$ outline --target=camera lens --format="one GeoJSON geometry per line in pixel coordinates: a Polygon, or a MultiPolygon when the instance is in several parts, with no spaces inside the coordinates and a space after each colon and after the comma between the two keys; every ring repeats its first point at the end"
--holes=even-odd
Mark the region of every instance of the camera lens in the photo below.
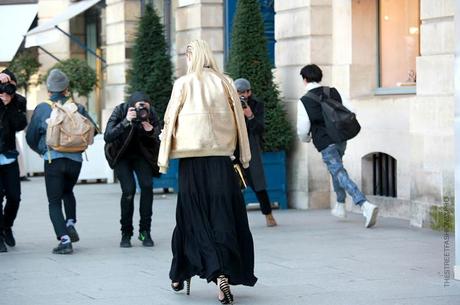
{"type": "Polygon", "coordinates": [[[10,95],[14,94],[16,90],[16,86],[12,84],[8,83],[6,84],[0,84],[0,93],[5,93],[10,95]]]}

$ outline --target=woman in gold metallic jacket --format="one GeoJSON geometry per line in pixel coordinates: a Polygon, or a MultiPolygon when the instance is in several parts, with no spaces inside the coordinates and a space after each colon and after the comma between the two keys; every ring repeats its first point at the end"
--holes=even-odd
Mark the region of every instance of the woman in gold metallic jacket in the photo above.
{"type": "Polygon", "coordinates": [[[186,50],[188,73],[175,82],[171,98],[165,114],[164,128],[160,136],[161,142],[158,163],[161,172],[167,172],[169,158],[179,158],[179,189],[176,214],[176,226],[173,233],[172,242],[173,258],[170,273],[173,290],[178,291],[182,290],[186,281],[189,294],[190,278],[196,275],[218,285],[219,301],[224,304],[233,304],[233,296],[228,285],[241,285],[253,286],[257,280],[254,274],[254,249],[252,236],[249,228],[245,205],[230,157],[232,156],[238,143],[240,162],[246,168],[250,160],[250,150],[243,112],[238,95],[230,80],[219,71],[209,47],[205,41],[198,40],[190,43],[186,50]]]}

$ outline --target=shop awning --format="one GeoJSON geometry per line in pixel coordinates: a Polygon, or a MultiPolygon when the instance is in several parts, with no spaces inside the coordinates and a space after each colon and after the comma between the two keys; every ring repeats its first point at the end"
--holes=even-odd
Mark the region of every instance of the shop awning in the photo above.
{"type": "Polygon", "coordinates": [[[30,27],[36,16],[38,11],[38,4],[21,4],[19,5],[0,5],[0,11],[1,15],[0,22],[1,35],[2,37],[0,41],[0,62],[10,62],[14,57],[23,40],[25,35],[30,27]]]}
{"type": "Polygon", "coordinates": [[[69,6],[61,13],[57,15],[49,21],[38,26],[30,31],[26,35],[26,41],[25,46],[26,48],[35,46],[39,46],[57,41],[62,33],[58,28],[59,24],[63,23],[85,11],[102,0],[83,0],[72,4],[69,6]]]}

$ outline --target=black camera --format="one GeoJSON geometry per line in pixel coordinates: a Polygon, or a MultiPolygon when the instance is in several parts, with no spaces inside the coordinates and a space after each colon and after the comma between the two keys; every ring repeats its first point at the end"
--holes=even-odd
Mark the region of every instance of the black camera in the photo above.
{"type": "Polygon", "coordinates": [[[141,102],[135,107],[136,115],[136,121],[141,122],[150,120],[149,119],[150,114],[149,109],[145,102],[141,102]]]}
{"type": "Polygon", "coordinates": [[[248,99],[245,96],[241,95],[240,97],[240,101],[243,109],[247,108],[248,106],[248,102],[247,104],[248,99]]]}
{"type": "Polygon", "coordinates": [[[0,83],[0,93],[5,93],[9,95],[13,95],[16,91],[16,86],[14,84],[8,83],[0,83]]]}

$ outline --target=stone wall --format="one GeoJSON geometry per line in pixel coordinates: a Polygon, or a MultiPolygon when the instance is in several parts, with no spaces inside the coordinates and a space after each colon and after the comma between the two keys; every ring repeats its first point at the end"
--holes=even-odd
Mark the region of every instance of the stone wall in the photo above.
{"type": "MultiPolygon", "coordinates": [[[[305,1],[298,0],[294,1],[275,1],[275,37],[276,41],[275,50],[276,79],[278,83],[290,117],[292,122],[296,122],[296,114],[297,101],[305,92],[303,83],[299,73],[301,68],[308,63],[314,62],[321,66],[325,76],[324,83],[329,84],[331,79],[331,70],[332,8],[330,0],[316,0],[305,1]]],[[[304,209],[309,208],[320,208],[329,207],[329,198],[330,190],[328,173],[321,160],[320,155],[311,144],[302,143],[296,140],[295,146],[289,155],[288,173],[289,203],[291,207],[304,209]]]]}
{"type": "Polygon", "coordinates": [[[106,0],[105,16],[103,18],[104,23],[102,26],[105,30],[105,34],[103,38],[105,45],[103,49],[107,63],[104,78],[104,89],[103,96],[104,104],[102,114],[102,126],[105,126],[107,121],[115,106],[125,100],[127,70],[130,68],[130,58],[132,51],[132,46],[136,32],[137,22],[140,16],[140,1],[134,0],[106,0]]]}
{"type": "MultiPolygon", "coordinates": [[[[417,59],[417,83],[416,94],[402,95],[376,95],[378,66],[377,0],[364,1],[358,0],[300,1],[275,1],[276,74],[290,117],[295,121],[297,100],[305,92],[298,71],[305,64],[316,63],[324,70],[323,84],[338,88],[344,100],[356,113],[363,128],[359,136],[348,143],[344,164],[353,180],[361,187],[367,183],[372,175],[363,158],[375,152],[382,152],[392,156],[397,161],[397,198],[382,197],[369,195],[369,199],[381,207],[381,215],[407,219],[415,226],[428,226],[430,206],[442,204],[442,196],[453,196],[453,101],[454,1],[421,0],[420,55],[417,59]]],[[[328,207],[335,199],[328,174],[318,154],[311,144],[297,143],[290,155],[289,174],[289,198],[292,207],[301,208],[328,207]]],[[[347,208],[358,212],[348,199],[347,208]]]]}
{"type": "MultiPolygon", "coordinates": [[[[40,0],[38,4],[38,11],[39,25],[47,22],[64,10],[70,4],[69,0],[56,1],[54,0],[40,0]]],[[[42,47],[55,56],[60,59],[66,59],[70,57],[70,42],[67,36],[62,34],[56,42],[44,45],[42,47]]],[[[48,99],[48,95],[45,83],[44,84],[39,86],[31,86],[28,93],[28,101],[27,106],[29,110],[33,110],[38,103],[48,99]]],[[[40,49],[38,51],[38,59],[41,65],[39,72],[40,75],[44,76],[47,72],[57,61],[52,57],[40,49]]],[[[64,31],[69,32],[69,21],[59,25],[64,31]]]]}
{"type": "Polygon", "coordinates": [[[412,152],[411,157],[411,178],[412,224],[419,226],[429,225],[429,206],[434,205],[442,205],[444,195],[453,198],[454,194],[454,85],[454,23],[455,1],[451,0],[442,1],[430,0],[421,0],[421,56],[417,58],[417,100],[410,105],[411,120],[410,125],[412,152]]]}
{"type": "MultiPolygon", "coordinates": [[[[349,101],[363,128],[359,136],[349,142],[344,163],[351,177],[361,186],[371,173],[362,170],[363,157],[374,152],[383,152],[390,155],[397,160],[397,185],[398,195],[397,199],[377,196],[369,196],[370,200],[378,204],[382,215],[408,219],[414,226],[430,226],[429,210],[432,205],[441,205],[443,196],[452,197],[454,181],[453,174],[453,55],[454,30],[453,21],[453,1],[421,0],[421,54],[417,59],[417,93],[412,95],[399,95],[379,96],[375,95],[377,68],[377,32],[365,30],[376,26],[377,19],[376,10],[377,1],[333,1],[334,22],[333,43],[333,83],[349,101]]],[[[347,201],[348,209],[352,209],[352,203],[347,201]]],[[[331,193],[331,201],[335,200],[335,194],[331,193]]]]}
{"type": "Polygon", "coordinates": [[[219,66],[223,71],[224,59],[224,25],[223,0],[178,0],[175,22],[176,36],[176,74],[178,77],[186,74],[185,50],[188,43],[193,40],[198,39],[202,39],[207,41],[214,53],[214,55],[219,66]]]}

